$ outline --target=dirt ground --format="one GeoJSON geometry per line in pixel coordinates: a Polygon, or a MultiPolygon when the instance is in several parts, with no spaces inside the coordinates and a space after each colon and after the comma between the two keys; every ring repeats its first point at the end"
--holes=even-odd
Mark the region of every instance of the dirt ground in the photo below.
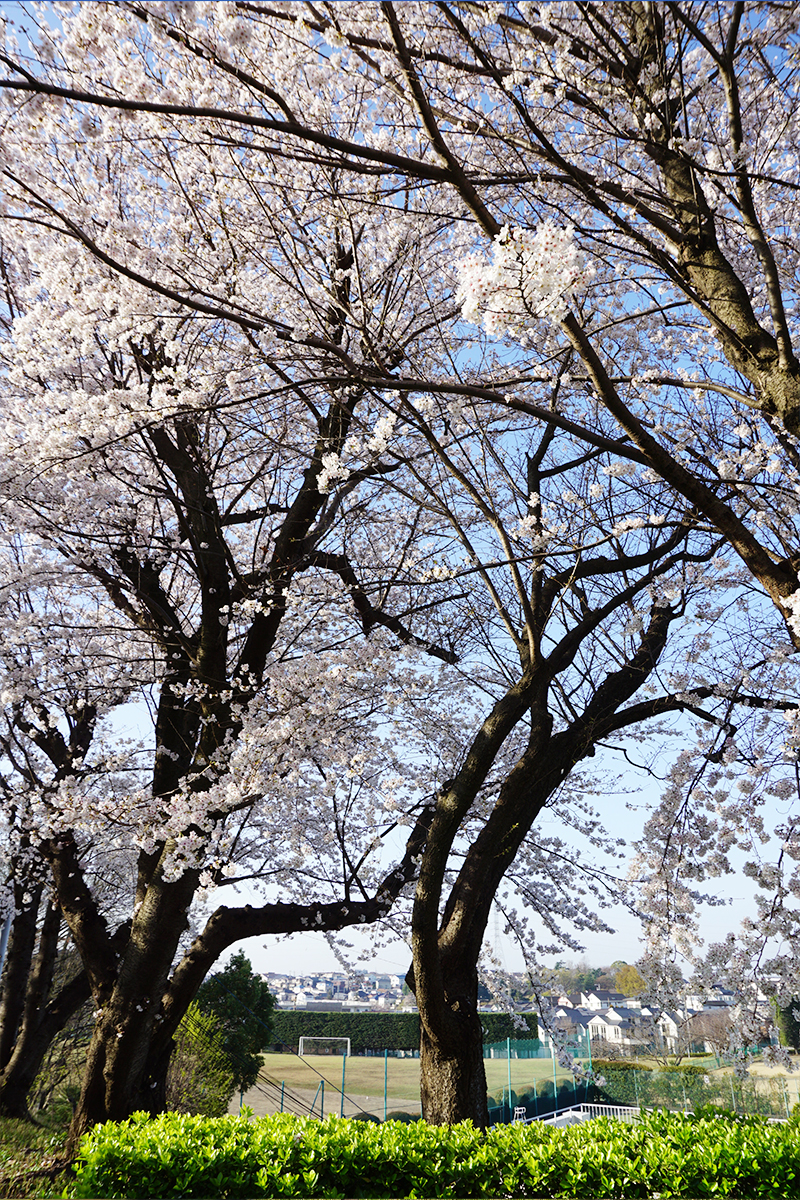
{"type": "Polygon", "coordinates": [[[778,1067],[768,1066],[760,1062],[756,1062],[749,1067],[751,1075],[776,1079],[783,1078],[788,1095],[790,1106],[800,1102],[800,1069],[789,1072],[782,1066],[778,1067]]]}

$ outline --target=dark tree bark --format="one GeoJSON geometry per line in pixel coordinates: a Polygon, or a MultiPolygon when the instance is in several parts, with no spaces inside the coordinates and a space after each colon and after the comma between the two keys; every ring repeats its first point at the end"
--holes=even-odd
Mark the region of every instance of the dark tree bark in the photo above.
{"type": "Polygon", "coordinates": [[[14,896],[16,912],[11,924],[2,979],[2,992],[0,996],[0,1072],[6,1067],[13,1050],[26,1003],[26,987],[30,973],[36,944],[37,925],[43,888],[42,884],[31,886],[15,881],[14,886],[14,896]]]}
{"type": "MultiPolygon", "coordinates": [[[[508,218],[524,211],[524,192],[503,211],[492,213],[478,190],[502,197],[513,160],[517,182],[558,185],[567,217],[572,199],[607,220],[608,231],[632,246],[712,324],[727,360],[753,388],[741,398],[794,434],[800,429],[800,372],[781,305],[774,256],[760,229],[741,150],[743,133],[736,75],[743,5],[731,5],[710,53],[730,99],[731,194],[772,296],[770,330],[754,311],[750,291],[725,252],[721,226],[702,189],[707,175],[675,141],[692,114],[695,96],[687,96],[672,65],[681,63],[681,39],[665,54],[669,19],[703,42],[698,6],[637,4],[576,6],[588,24],[579,41],[518,14],[501,14],[499,41],[472,36],[456,4],[431,6],[460,39],[452,67],[463,57],[476,96],[482,96],[481,79],[504,84],[508,71],[504,49],[517,30],[548,54],[554,44],[615,87],[613,124],[596,104],[585,108],[578,88],[574,120],[587,112],[599,130],[641,148],[642,178],[594,175],[581,159],[566,159],[539,123],[542,106],[514,92],[509,161],[499,163],[495,181],[478,102],[474,136],[487,151],[480,178],[451,148],[436,107],[426,95],[425,64],[435,63],[437,50],[405,40],[401,7],[385,2],[379,50],[396,56],[397,74],[419,120],[420,138],[435,154],[412,159],[278,117],[241,117],[243,126],[306,141],[302,152],[338,157],[343,172],[364,164],[453,188],[488,237],[495,238],[508,218]],[[630,109],[620,121],[617,104],[626,94],[630,109]]],[[[546,692],[561,666],[554,651],[544,660],[539,638],[549,610],[537,581],[519,679],[486,720],[457,776],[439,795],[415,898],[413,984],[422,1017],[423,1083],[430,1120],[485,1119],[476,1046],[478,1032],[475,963],[495,889],[542,806],[563,777],[608,731],[656,712],[655,704],[623,708],[658,659],[658,614],[641,646],[647,660],[608,677],[579,717],[553,735],[546,692]],[[501,788],[497,805],[469,852],[442,911],[448,859],[461,826],[510,731],[529,720],[529,744],[501,788]]],[[[335,402],[319,426],[319,444],[257,579],[228,577],[223,524],[190,420],[151,429],[153,459],[174,484],[181,535],[194,549],[203,613],[195,634],[186,635],[152,564],[120,549],[115,572],[85,563],[122,611],[150,634],[170,665],[162,690],[157,745],[168,752],[154,772],[154,795],[165,803],[193,766],[209,763],[216,748],[212,724],[229,734],[233,726],[214,698],[230,679],[221,609],[247,587],[264,605],[243,642],[237,670],[259,678],[281,622],[291,578],[318,550],[311,533],[323,503],[316,485],[321,455],[343,447],[353,407],[335,402]],[[206,690],[207,698],[188,706],[177,699],[187,682],[206,690]]],[[[170,980],[166,949],[156,944],[155,929],[175,946],[185,921],[189,884],[166,884],[158,871],[164,849],[141,858],[138,896],[141,905],[120,960],[88,890],[73,880],[74,855],[67,839],[49,850],[63,905],[101,1012],[73,1138],[94,1120],[125,1112],[151,1088],[194,978],[216,946],[230,945],[213,921],[170,980]]],[[[726,538],[778,607],[797,590],[797,564],[792,554],[781,559],[702,463],[687,463],[667,440],[642,424],[603,366],[601,333],[589,335],[576,316],[568,316],[561,328],[598,396],[643,460],[726,538]]],[[[23,69],[3,87],[97,106],[214,119],[215,111],[60,88],[23,69]]],[[[193,287],[180,293],[153,280],[157,294],[248,332],[266,327],[259,318],[226,309],[193,287]]],[[[72,222],[68,233],[117,274],[142,281],[72,222]]],[[[295,928],[294,915],[274,906],[244,927],[263,933],[295,928]]],[[[336,292],[329,341],[307,338],[308,350],[340,346],[339,309],[347,299],[336,292]]],[[[176,29],[173,35],[208,68],[214,65],[213,49],[196,47],[176,29]]],[[[559,647],[563,661],[592,630],[590,619],[559,647]]],[[[367,625],[376,612],[355,585],[350,589],[367,625]]],[[[140,353],[137,365],[151,375],[161,366],[140,353]]],[[[348,571],[330,556],[327,566],[350,585],[348,571]]],[[[486,134],[501,147],[504,116],[486,134]]],[[[379,369],[387,388],[397,361],[379,369]]],[[[376,383],[371,366],[361,369],[361,381],[376,383]]],[[[334,353],[328,361],[341,373],[344,359],[334,353]]],[[[336,386],[359,385],[356,371],[336,386]]],[[[709,121],[699,92],[701,130],[709,121]]],[[[598,445],[596,432],[585,430],[587,444],[598,445]]],[[[149,20],[147,7],[133,8],[143,22],[149,20]]],[[[579,570],[556,586],[572,587],[579,570]]],[[[334,929],[348,922],[333,913],[334,929]]]]}
{"type": "MultiPolygon", "coordinates": [[[[29,1117],[28,1098],[30,1089],[40,1070],[44,1058],[54,1039],[74,1013],[88,1000],[90,993],[87,977],[83,970],[62,986],[53,991],[53,978],[57,959],[61,914],[57,906],[47,901],[41,921],[35,959],[31,951],[28,957],[26,976],[16,971],[18,991],[14,1008],[17,1018],[14,1034],[0,1072],[0,1114],[24,1119],[29,1117]]],[[[27,918],[30,910],[25,908],[23,915],[27,918]]]]}
{"type": "Polygon", "coordinates": [[[570,649],[564,643],[529,671],[494,709],[476,738],[463,770],[439,797],[415,896],[412,931],[413,965],[406,980],[416,996],[421,1026],[420,1056],[423,1115],[432,1124],[449,1124],[468,1119],[483,1129],[488,1122],[482,1031],[478,1010],[478,962],[492,904],[499,885],[546,802],[579,760],[592,753],[598,739],[667,708],[664,699],[625,707],[657,665],[675,614],[668,608],[655,609],[635,656],[601,682],[581,715],[567,728],[553,734],[553,721],[547,706],[547,688],[570,649]],[[444,892],[444,869],[469,798],[489,772],[501,740],[522,720],[530,722],[527,746],[504,780],[492,812],[467,852],[446,901],[441,922],[438,915],[444,892]]]}
{"type": "Polygon", "coordinates": [[[42,1008],[35,1011],[30,1020],[24,1023],[20,1031],[11,1056],[0,1077],[0,1112],[7,1116],[25,1118],[30,1116],[28,1101],[30,1090],[41,1069],[46,1054],[56,1037],[64,1028],[70,1019],[91,996],[86,971],[82,971],[42,1008]]]}
{"type": "MultiPolygon", "coordinates": [[[[122,1119],[137,1109],[154,1113],[163,1108],[163,1084],[175,1031],[205,975],[226,947],[249,936],[302,932],[313,918],[317,928],[336,929],[373,922],[388,912],[399,893],[415,877],[417,859],[425,847],[432,810],[423,811],[409,836],[404,857],[368,899],[308,906],[291,903],[239,908],[221,907],[213,914],[168,979],[173,947],[185,925],[185,910],[194,886],[189,872],[178,883],[147,886],[148,901],[160,892],[164,902],[145,914],[146,925],[139,929],[137,913],[115,978],[111,982],[88,1052],[83,1085],[70,1130],[69,1146],[74,1152],[82,1134],[97,1122],[122,1119]]],[[[100,954],[96,955],[95,979],[105,978],[100,954]]]]}

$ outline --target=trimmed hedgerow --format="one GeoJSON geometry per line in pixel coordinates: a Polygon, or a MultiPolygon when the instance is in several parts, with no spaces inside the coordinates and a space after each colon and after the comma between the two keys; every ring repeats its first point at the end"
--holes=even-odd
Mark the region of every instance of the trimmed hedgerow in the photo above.
{"type": "Polygon", "coordinates": [[[597,1199],[638,1197],[780,1197],[784,1200],[800,1196],[800,1147],[793,1127],[771,1125],[758,1118],[737,1121],[654,1112],[632,1126],[602,1119],[559,1130],[539,1124],[498,1126],[484,1134],[468,1123],[447,1127],[389,1121],[379,1126],[332,1117],[320,1122],[284,1114],[255,1121],[234,1117],[216,1119],[170,1114],[153,1119],[139,1113],[125,1123],[101,1125],[84,1137],[76,1165],[77,1179],[69,1195],[76,1198],[218,1197],[222,1199],[270,1197],[591,1197],[597,1199]]]}
{"type": "MultiPolygon", "coordinates": [[[[365,1051],[402,1050],[418,1050],[420,1042],[419,1017],[417,1013],[337,1012],[323,1012],[310,1010],[276,1010],[271,1019],[276,1046],[297,1048],[300,1036],[321,1037],[349,1037],[351,1041],[351,1054],[360,1054],[365,1051]]],[[[503,1013],[480,1013],[485,1042],[492,1043],[520,1037],[519,1017],[503,1013]]],[[[524,1017],[529,1027],[526,1037],[536,1038],[538,1029],[535,1014],[525,1013],[524,1017]]]]}

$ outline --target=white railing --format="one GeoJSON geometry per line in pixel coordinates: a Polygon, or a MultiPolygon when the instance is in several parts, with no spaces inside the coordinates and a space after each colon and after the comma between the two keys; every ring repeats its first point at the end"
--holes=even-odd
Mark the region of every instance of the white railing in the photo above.
{"type": "Polygon", "coordinates": [[[580,1107],[581,1111],[589,1114],[589,1119],[604,1116],[630,1124],[634,1124],[640,1117],[640,1107],[586,1103],[582,1103],[580,1107]]]}
{"type": "Polygon", "coordinates": [[[512,1123],[522,1123],[527,1124],[537,1121],[550,1121],[557,1117],[570,1113],[580,1114],[582,1119],[588,1120],[604,1116],[630,1124],[635,1123],[639,1117],[641,1110],[637,1107],[602,1104],[584,1103],[579,1104],[556,1110],[539,1116],[527,1117],[525,1108],[521,1106],[515,1108],[512,1123]]]}

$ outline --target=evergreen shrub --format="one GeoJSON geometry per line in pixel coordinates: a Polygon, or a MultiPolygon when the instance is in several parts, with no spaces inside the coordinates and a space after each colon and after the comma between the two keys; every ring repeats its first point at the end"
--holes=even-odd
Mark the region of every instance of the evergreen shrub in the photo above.
{"type": "Polygon", "coordinates": [[[99,1125],[83,1138],[76,1164],[77,1178],[67,1195],[79,1200],[119,1197],[134,1200],[167,1197],[201,1198],[322,1197],[591,1197],[595,1200],[635,1197],[719,1197],[792,1200],[800,1196],[800,1143],[792,1125],[769,1125],[761,1118],[738,1121],[656,1112],[629,1126],[603,1118],[561,1130],[535,1123],[496,1126],[485,1134],[468,1123],[445,1127],[392,1121],[377,1125],[329,1116],[324,1122],[284,1114],[255,1121],[234,1117],[215,1119],[167,1113],[154,1119],[139,1113],[126,1122],[99,1125]]]}
{"type": "MultiPolygon", "coordinates": [[[[271,1017],[275,1050],[281,1050],[288,1046],[297,1049],[300,1037],[349,1037],[351,1041],[351,1054],[362,1054],[367,1051],[380,1052],[384,1050],[418,1050],[420,1042],[419,1018],[417,1013],[337,1012],[321,1012],[310,1010],[276,1010],[271,1017]]],[[[517,1038],[520,1032],[511,1014],[495,1013],[481,1013],[480,1017],[486,1044],[517,1038]]],[[[524,1014],[530,1028],[528,1037],[535,1038],[538,1030],[535,1014],[524,1014]]]]}

